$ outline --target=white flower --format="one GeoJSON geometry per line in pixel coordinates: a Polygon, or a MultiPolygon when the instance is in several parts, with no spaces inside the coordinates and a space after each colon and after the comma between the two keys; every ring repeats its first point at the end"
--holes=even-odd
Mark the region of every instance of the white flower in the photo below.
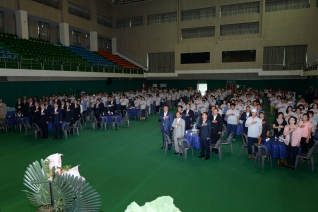
{"type": "Polygon", "coordinates": [[[139,206],[136,202],[132,202],[127,208],[125,211],[126,212],[180,212],[180,208],[179,210],[173,203],[173,199],[169,196],[162,196],[151,202],[146,203],[144,206],[139,206]]]}
{"type": "Polygon", "coordinates": [[[62,154],[58,153],[54,154],[53,154],[47,157],[45,160],[48,160],[49,158],[50,164],[49,162],[49,167],[51,170],[54,166],[56,168],[58,167],[62,167],[62,163],[61,156],[63,156],[62,154]]]}
{"type": "Polygon", "coordinates": [[[85,178],[81,176],[78,170],[79,165],[78,165],[74,167],[65,172],[63,172],[63,176],[65,174],[73,175],[72,176],[80,178],[83,180],[85,180],[85,178]]]}

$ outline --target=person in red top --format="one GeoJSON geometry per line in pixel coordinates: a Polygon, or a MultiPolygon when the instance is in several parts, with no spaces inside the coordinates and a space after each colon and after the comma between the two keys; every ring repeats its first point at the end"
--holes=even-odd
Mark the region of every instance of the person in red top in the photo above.
{"type": "MultiPolygon", "coordinates": [[[[310,121],[309,120],[309,116],[306,112],[302,117],[302,121],[300,121],[298,125],[301,129],[301,145],[302,153],[308,154],[308,146],[309,140],[311,136],[312,129],[312,125],[310,121]]],[[[304,160],[300,161],[303,162],[304,162],[304,160]]]]}
{"type": "Polygon", "coordinates": [[[297,117],[291,116],[288,121],[288,126],[287,124],[284,128],[285,144],[286,146],[287,158],[286,156],[287,164],[287,168],[290,168],[295,169],[295,164],[297,152],[297,150],[300,144],[301,138],[301,130],[296,124],[297,121],[296,118],[297,117]]]}

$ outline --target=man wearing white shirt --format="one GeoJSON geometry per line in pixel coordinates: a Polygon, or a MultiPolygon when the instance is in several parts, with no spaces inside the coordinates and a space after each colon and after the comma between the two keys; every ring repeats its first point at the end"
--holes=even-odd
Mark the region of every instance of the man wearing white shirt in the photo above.
{"type": "Polygon", "coordinates": [[[123,95],[119,102],[120,102],[121,108],[121,112],[123,118],[125,115],[126,109],[129,102],[129,100],[125,97],[127,96],[123,95]]]}
{"type": "Polygon", "coordinates": [[[245,127],[248,127],[248,159],[252,158],[253,157],[252,154],[252,146],[255,144],[253,143],[257,143],[260,138],[260,136],[262,132],[262,121],[261,119],[257,117],[257,111],[258,110],[254,109],[252,111],[252,116],[247,119],[245,123],[245,127]]]}
{"type": "Polygon", "coordinates": [[[233,141],[235,141],[236,128],[239,122],[239,115],[240,117],[239,111],[235,109],[235,104],[231,104],[230,107],[229,111],[228,109],[225,116],[227,117],[227,124],[226,129],[227,127],[227,131],[228,137],[232,132],[233,134],[233,141]]]}
{"type": "Polygon", "coordinates": [[[280,112],[284,113],[286,110],[288,105],[285,103],[286,99],[282,98],[280,104],[279,102],[276,106],[277,111],[278,109],[278,114],[280,112]]]}
{"type": "Polygon", "coordinates": [[[140,115],[141,113],[141,117],[144,121],[145,117],[145,113],[146,105],[146,100],[145,102],[144,97],[141,97],[141,99],[139,103],[140,107],[140,112],[141,110],[140,115]]]}

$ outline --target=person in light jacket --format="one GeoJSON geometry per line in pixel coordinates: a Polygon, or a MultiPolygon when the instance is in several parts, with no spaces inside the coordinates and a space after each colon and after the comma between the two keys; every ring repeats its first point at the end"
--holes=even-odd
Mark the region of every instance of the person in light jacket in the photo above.
{"type": "Polygon", "coordinates": [[[179,146],[178,138],[182,138],[184,137],[185,127],[185,123],[184,119],[181,118],[181,112],[177,111],[179,112],[176,112],[176,117],[173,121],[172,126],[174,128],[173,132],[173,136],[174,140],[175,150],[176,152],[173,154],[178,154],[182,155],[182,151],[181,153],[179,146]]]}
{"type": "Polygon", "coordinates": [[[285,141],[287,156],[286,158],[287,162],[287,168],[290,168],[295,169],[295,164],[298,147],[299,147],[301,139],[301,129],[296,125],[297,121],[296,117],[292,116],[291,116],[288,121],[288,125],[285,126],[284,131],[285,141]]]}

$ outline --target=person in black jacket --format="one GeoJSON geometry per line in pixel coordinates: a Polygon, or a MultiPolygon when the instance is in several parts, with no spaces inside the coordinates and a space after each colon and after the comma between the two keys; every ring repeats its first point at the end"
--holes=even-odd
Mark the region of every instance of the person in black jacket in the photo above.
{"type": "MultiPolygon", "coordinates": [[[[211,122],[212,122],[211,136],[210,136],[212,140],[212,144],[213,142],[214,144],[219,140],[222,133],[223,124],[223,120],[222,116],[218,113],[218,109],[216,107],[213,111],[211,122]]],[[[212,150],[218,153],[218,151],[214,149],[212,150]]]]}
{"type": "Polygon", "coordinates": [[[72,124],[73,116],[73,108],[71,106],[69,101],[66,102],[65,111],[65,118],[66,122],[69,122],[67,123],[72,124]]]}
{"type": "Polygon", "coordinates": [[[34,113],[33,111],[34,119],[34,123],[38,125],[40,128],[41,123],[40,125],[41,110],[41,109],[38,102],[35,102],[34,113]]]}
{"type": "Polygon", "coordinates": [[[32,98],[29,98],[29,104],[27,108],[28,109],[27,111],[27,115],[29,119],[30,124],[34,123],[33,122],[33,115],[35,110],[35,106],[34,106],[32,98]]]}
{"type": "Polygon", "coordinates": [[[48,128],[49,118],[49,114],[47,110],[45,108],[44,104],[41,104],[40,117],[40,124],[39,128],[40,126],[42,133],[42,138],[47,139],[48,137],[48,128]]]}
{"type": "Polygon", "coordinates": [[[66,120],[66,108],[65,110],[66,106],[64,100],[62,100],[61,103],[60,108],[62,112],[62,119],[65,120],[66,120]]]}
{"type": "Polygon", "coordinates": [[[185,120],[185,129],[188,130],[192,128],[193,124],[194,121],[195,123],[194,111],[190,109],[190,104],[188,104],[187,103],[186,108],[183,112],[183,116],[185,120]]]}
{"type": "Polygon", "coordinates": [[[199,158],[201,158],[205,157],[205,160],[209,160],[210,156],[210,150],[209,145],[211,133],[212,124],[210,120],[207,119],[207,114],[208,113],[204,112],[202,114],[202,119],[200,119],[198,126],[199,130],[200,128],[199,134],[201,150],[199,158]]]}
{"type": "Polygon", "coordinates": [[[61,111],[58,107],[58,103],[56,103],[58,102],[54,103],[54,108],[52,112],[53,112],[52,117],[53,115],[53,122],[54,138],[52,139],[56,140],[54,139],[59,139],[59,141],[62,137],[62,131],[61,127],[62,121],[62,115],[61,111]]]}
{"type": "Polygon", "coordinates": [[[114,101],[114,97],[111,97],[109,103],[108,101],[108,105],[111,107],[109,107],[109,111],[114,114],[115,112],[116,114],[117,109],[117,105],[115,99],[114,101]]]}
{"type": "Polygon", "coordinates": [[[73,123],[75,123],[81,116],[80,111],[81,113],[80,109],[80,106],[81,105],[77,104],[77,100],[74,100],[73,103],[74,103],[73,106],[73,123]]]}
{"type": "Polygon", "coordinates": [[[22,114],[25,114],[25,104],[21,102],[21,98],[18,98],[18,101],[15,105],[16,112],[20,111],[22,114]]]}
{"type": "Polygon", "coordinates": [[[246,112],[243,112],[240,118],[240,120],[241,120],[244,122],[242,123],[243,127],[243,131],[247,136],[248,129],[249,128],[245,127],[245,123],[248,117],[252,116],[251,109],[250,111],[250,106],[246,106],[246,112]]]}

